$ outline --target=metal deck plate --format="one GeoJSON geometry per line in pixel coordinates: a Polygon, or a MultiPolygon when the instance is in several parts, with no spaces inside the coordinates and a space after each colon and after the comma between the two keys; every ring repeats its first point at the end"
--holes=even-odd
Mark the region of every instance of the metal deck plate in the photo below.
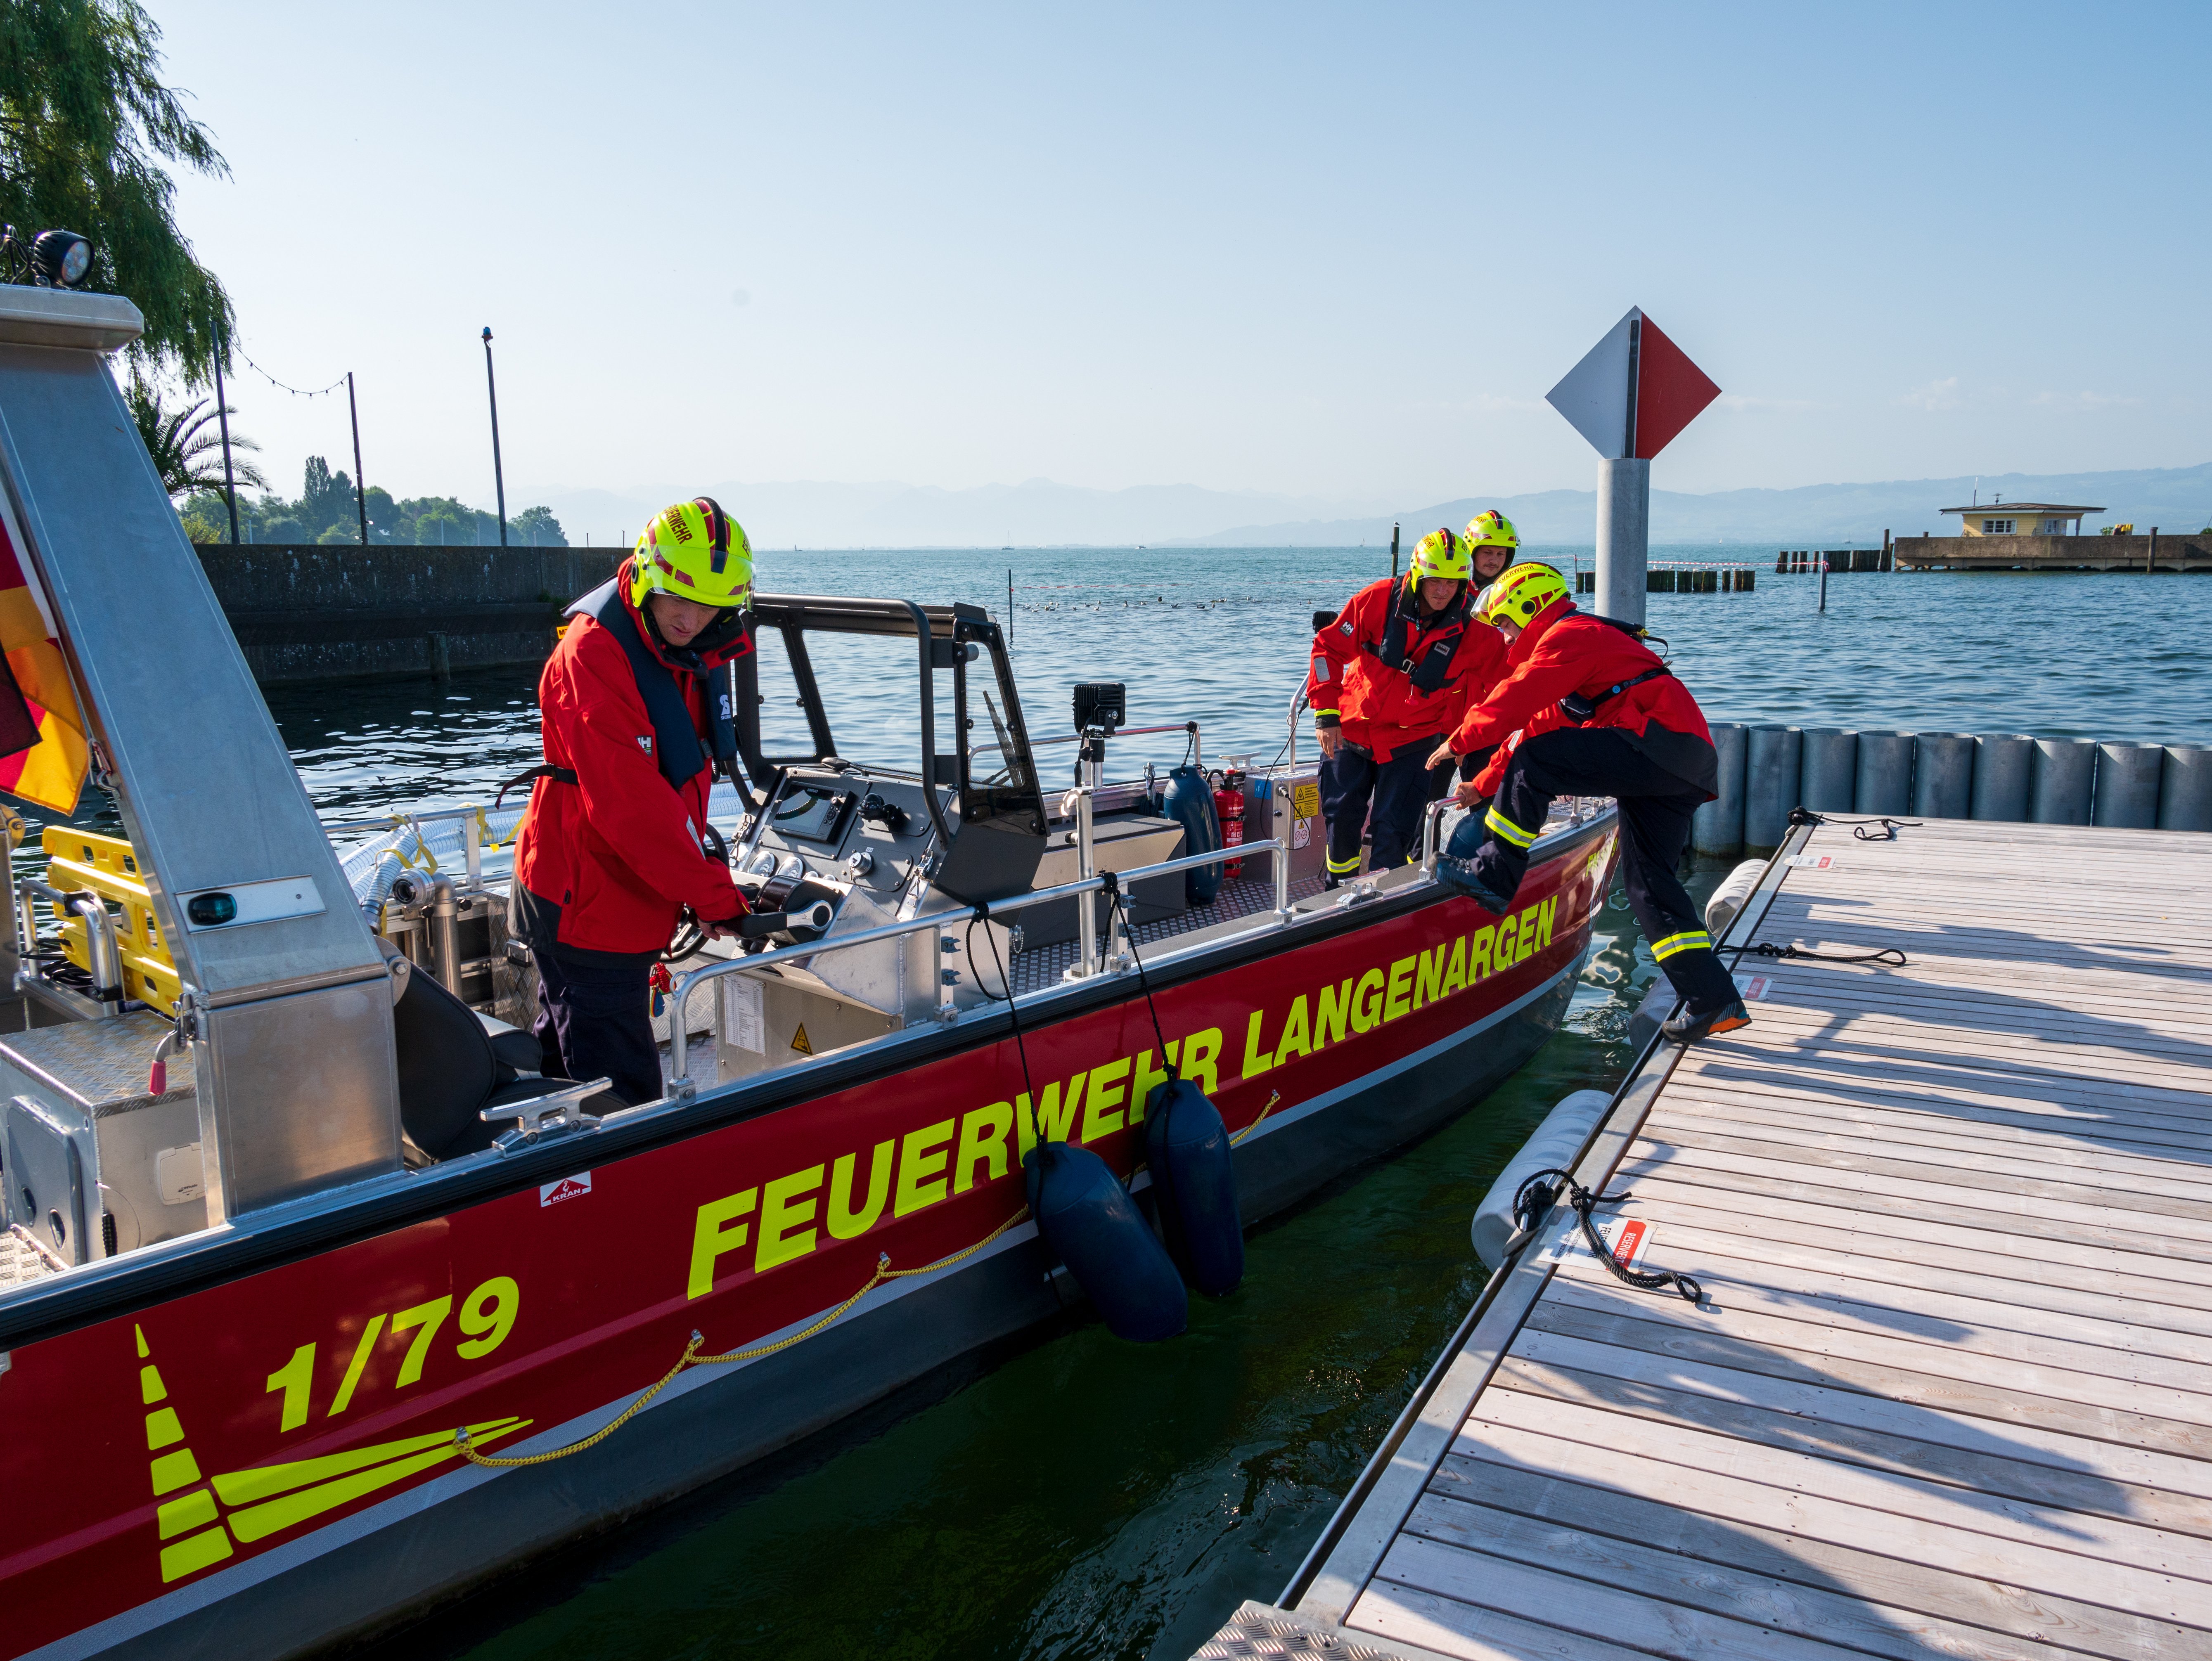
{"type": "Polygon", "coordinates": [[[76,1021],[0,1036],[0,1059],[94,1118],[132,1111],[156,1100],[167,1100],[191,1096],[196,1088],[193,1053],[187,1050],[168,1058],[167,1091],[158,1099],[148,1094],[149,1070],[159,1040],[172,1029],[170,1021],[153,1011],[139,1010],[110,1020],[76,1021]]]}

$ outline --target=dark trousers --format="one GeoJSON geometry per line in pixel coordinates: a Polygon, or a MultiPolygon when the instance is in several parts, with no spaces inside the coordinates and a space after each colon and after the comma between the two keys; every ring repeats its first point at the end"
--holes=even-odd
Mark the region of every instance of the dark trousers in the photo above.
{"type": "Polygon", "coordinates": [[[582,1082],[606,1076],[615,1094],[632,1106],[660,1099],[665,1094],[649,1009],[649,975],[657,954],[579,953],[538,947],[532,951],[538,973],[538,1014],[532,1029],[540,1046],[544,1076],[582,1082]]]}
{"type": "Polygon", "coordinates": [[[1438,741],[1432,737],[1398,748],[1389,761],[1378,765],[1369,752],[1343,743],[1335,757],[1322,760],[1320,777],[1323,812],[1328,826],[1328,870],[1339,882],[1356,874],[1359,868],[1363,828],[1371,831],[1370,869],[1380,871],[1404,864],[1418,858],[1423,809],[1444,793],[1453,776],[1449,766],[1429,771],[1425,763],[1438,741]]]}
{"type": "Polygon", "coordinates": [[[1621,876],[1630,906],[1662,970],[1694,1014],[1704,1015],[1735,1001],[1738,994],[1675,871],[1704,793],[1644,756],[1630,735],[1615,729],[1584,728],[1544,732],[1524,741],[1514,753],[1485,821],[1490,835],[1474,858],[1485,885],[1506,896],[1516,891],[1528,864],[1528,847],[1544,825],[1554,797],[1562,794],[1613,797],[1618,803],[1621,823],[1621,876]]]}

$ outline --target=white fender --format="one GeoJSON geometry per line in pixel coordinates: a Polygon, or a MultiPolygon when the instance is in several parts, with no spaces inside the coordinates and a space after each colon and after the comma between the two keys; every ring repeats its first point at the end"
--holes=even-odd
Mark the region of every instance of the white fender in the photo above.
{"type": "Polygon", "coordinates": [[[1586,1089],[1567,1094],[1550,1112],[1518,1152],[1509,1161],[1477,1208],[1471,1229],[1474,1247],[1485,1263],[1494,1269],[1503,1263],[1506,1244],[1516,1231],[1511,1213],[1515,1196],[1527,1178],[1547,1168],[1571,1169],[1576,1156],[1613,1100],[1607,1092],[1586,1089]]]}
{"type": "Polygon", "coordinates": [[[1714,892],[1705,905],[1705,918],[1707,931],[1717,945],[1728,928],[1755,890],[1769,864],[1765,859],[1753,859],[1739,864],[1714,892]]]}

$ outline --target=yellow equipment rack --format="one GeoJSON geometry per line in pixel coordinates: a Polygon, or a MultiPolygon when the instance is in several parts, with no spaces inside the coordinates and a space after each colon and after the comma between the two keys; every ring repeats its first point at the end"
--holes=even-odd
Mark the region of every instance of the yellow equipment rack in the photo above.
{"type": "MultiPolygon", "coordinates": [[[[121,911],[113,919],[126,996],[172,1015],[181,989],[181,982],[162,937],[132,847],[128,841],[62,825],[44,827],[40,841],[50,859],[46,883],[64,894],[88,889],[121,911]]],[[[48,902],[59,925],[65,954],[72,964],[90,972],[91,961],[86,918],[61,913],[48,902]]]]}

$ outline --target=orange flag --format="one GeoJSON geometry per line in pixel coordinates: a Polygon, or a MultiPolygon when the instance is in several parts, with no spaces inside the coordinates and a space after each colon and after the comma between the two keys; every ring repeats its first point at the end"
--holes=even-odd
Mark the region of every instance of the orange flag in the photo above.
{"type": "Polygon", "coordinates": [[[0,757],[0,789],[65,815],[74,813],[89,766],[85,724],[45,599],[32,573],[19,557],[21,543],[12,513],[0,501],[0,652],[23,708],[19,717],[3,684],[0,690],[0,744],[15,744],[35,731],[35,741],[0,757]]]}

